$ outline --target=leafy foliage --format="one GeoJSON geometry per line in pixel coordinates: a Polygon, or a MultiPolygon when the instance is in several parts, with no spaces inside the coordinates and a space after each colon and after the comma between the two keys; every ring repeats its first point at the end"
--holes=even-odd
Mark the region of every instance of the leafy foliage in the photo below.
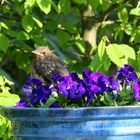
{"type": "Polygon", "coordinates": [[[127,1],[125,0],[110,0],[108,1],[104,0],[100,1],[96,0],[66,0],[68,1],[60,0],[22,0],[18,1],[10,0],[7,2],[4,0],[1,3],[0,19],[1,17],[0,26],[1,33],[0,36],[0,48],[1,52],[0,60],[2,63],[1,68],[7,72],[21,85],[27,78],[30,72],[29,68],[33,58],[31,52],[36,46],[43,45],[48,45],[52,49],[54,49],[56,54],[63,59],[69,66],[72,71],[81,72],[81,67],[77,67],[78,65],[82,65],[82,68],[87,67],[97,70],[101,70],[106,73],[109,68],[110,70],[111,63],[115,63],[117,66],[121,66],[125,63],[130,63],[130,59],[136,60],[137,59],[134,55],[134,50],[136,55],[139,50],[139,25],[138,27],[139,19],[139,4],[137,0],[132,1],[132,0],[127,1]],[[128,52],[133,54],[133,58],[127,56],[123,56],[125,48],[127,43],[127,48],[130,48],[128,52]],[[25,75],[22,81],[17,77],[25,75]],[[117,52],[117,58],[109,52],[113,53],[117,52]],[[87,64],[83,65],[83,61],[86,59],[87,64]],[[7,67],[9,63],[10,60],[11,66],[7,67]],[[125,59],[120,60],[121,57],[125,57],[125,59]],[[118,42],[120,46],[117,50],[118,43],[118,42]],[[97,61],[99,66],[96,65],[97,61]],[[17,71],[16,73],[13,71],[17,71]]]}
{"type": "Polygon", "coordinates": [[[0,137],[4,138],[2,139],[5,140],[14,140],[14,136],[10,133],[11,127],[11,122],[5,118],[1,115],[0,116],[0,137]]]}
{"type": "MultiPolygon", "coordinates": [[[[19,101],[19,99],[18,95],[14,94],[11,94],[10,89],[10,85],[11,87],[14,83],[3,76],[0,76],[0,107],[3,106],[12,106],[16,105],[17,101],[19,101]]],[[[10,137],[10,140],[14,139],[13,138],[13,137],[10,132],[11,126],[11,125],[10,121],[5,118],[0,114],[0,137],[1,137],[5,140],[9,139],[10,137]]],[[[2,71],[1,72],[2,74],[2,71]]]]}
{"type": "Polygon", "coordinates": [[[16,103],[19,99],[18,95],[14,94],[11,94],[9,90],[10,90],[10,87],[8,86],[13,85],[13,82],[10,81],[4,77],[0,76],[0,84],[1,82],[0,89],[1,90],[0,97],[0,106],[9,106],[17,104],[16,103]]]}
{"type": "Polygon", "coordinates": [[[135,53],[133,49],[134,48],[129,47],[128,45],[122,44],[121,45],[115,44],[109,44],[109,46],[107,48],[107,53],[109,57],[112,61],[113,62],[118,66],[120,66],[118,67],[125,65],[123,64],[127,64],[129,59],[131,59],[135,60],[135,53]]]}

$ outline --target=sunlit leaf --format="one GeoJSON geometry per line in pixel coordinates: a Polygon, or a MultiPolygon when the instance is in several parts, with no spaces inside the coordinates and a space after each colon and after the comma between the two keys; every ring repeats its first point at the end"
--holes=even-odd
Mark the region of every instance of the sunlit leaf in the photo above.
{"type": "Polygon", "coordinates": [[[133,15],[140,16],[140,8],[133,8],[135,9],[131,9],[130,14],[133,15]]]}
{"type": "Polygon", "coordinates": [[[107,50],[107,53],[112,62],[113,62],[118,66],[120,67],[123,66],[123,65],[128,63],[128,59],[131,58],[129,59],[134,59],[135,61],[135,50],[134,52],[133,48],[129,47],[128,45],[122,44],[121,45],[117,44],[112,44],[108,45],[108,46],[106,50],[107,50]]]}
{"type": "Polygon", "coordinates": [[[33,19],[40,28],[44,27],[43,26],[42,22],[36,18],[34,16],[33,19]]]}
{"type": "Polygon", "coordinates": [[[0,76],[0,90],[1,88],[0,97],[0,106],[12,106],[16,104],[19,100],[19,99],[18,95],[12,94],[10,93],[10,89],[7,85],[6,87],[6,84],[11,85],[13,85],[13,82],[9,80],[3,76],[0,76]]]}
{"type": "Polygon", "coordinates": [[[35,4],[35,0],[26,0],[24,4],[25,8],[29,6],[30,7],[31,7],[35,4]]]}
{"type": "Polygon", "coordinates": [[[8,31],[9,27],[3,22],[0,22],[0,29],[1,27],[7,29],[8,31]]]}
{"type": "Polygon", "coordinates": [[[36,0],[37,3],[41,10],[46,14],[48,14],[49,13],[51,9],[51,5],[50,0],[36,0]]]}
{"type": "Polygon", "coordinates": [[[125,23],[127,23],[128,19],[128,12],[126,8],[124,8],[118,12],[118,15],[119,19],[125,23]]]}
{"type": "Polygon", "coordinates": [[[1,93],[0,96],[0,106],[15,106],[16,104],[19,100],[20,99],[18,95],[14,94],[9,94],[11,93],[3,92],[5,93],[1,93]]]}
{"type": "Polygon", "coordinates": [[[107,36],[104,36],[100,42],[98,48],[98,53],[100,60],[102,60],[102,56],[103,57],[106,45],[106,41],[108,41],[108,40],[107,36]]]}

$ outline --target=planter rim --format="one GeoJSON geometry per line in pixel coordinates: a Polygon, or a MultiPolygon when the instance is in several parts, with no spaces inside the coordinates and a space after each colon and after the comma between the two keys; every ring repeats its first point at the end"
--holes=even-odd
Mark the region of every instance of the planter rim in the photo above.
{"type": "Polygon", "coordinates": [[[51,111],[56,110],[68,110],[66,111],[73,110],[84,110],[82,109],[86,110],[99,109],[97,110],[108,109],[121,109],[121,108],[125,109],[125,108],[129,109],[136,108],[140,108],[140,105],[135,106],[131,105],[129,106],[110,106],[96,107],[86,107],[72,108],[40,108],[26,107],[18,107],[20,108],[13,106],[2,106],[1,108],[5,109],[20,110],[53,110],[51,111]]]}
{"type": "Polygon", "coordinates": [[[36,120],[41,121],[58,121],[58,122],[63,120],[63,122],[68,122],[72,121],[72,122],[76,121],[80,121],[99,120],[108,120],[115,119],[113,120],[124,119],[133,119],[140,118],[140,106],[121,106],[115,107],[117,106],[99,107],[90,107],[72,108],[17,108],[13,106],[7,107],[6,106],[1,108],[2,114],[8,118],[12,120],[14,119],[14,120],[18,119],[19,120],[25,120],[32,121],[36,120]]]}

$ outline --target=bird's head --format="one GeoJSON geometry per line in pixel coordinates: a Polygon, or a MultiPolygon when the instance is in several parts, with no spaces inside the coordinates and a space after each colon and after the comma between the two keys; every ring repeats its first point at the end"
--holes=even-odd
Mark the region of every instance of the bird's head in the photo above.
{"type": "Polygon", "coordinates": [[[36,55],[37,58],[42,58],[42,59],[52,53],[51,49],[50,51],[48,47],[37,47],[39,48],[35,48],[37,49],[31,52],[36,55]]]}

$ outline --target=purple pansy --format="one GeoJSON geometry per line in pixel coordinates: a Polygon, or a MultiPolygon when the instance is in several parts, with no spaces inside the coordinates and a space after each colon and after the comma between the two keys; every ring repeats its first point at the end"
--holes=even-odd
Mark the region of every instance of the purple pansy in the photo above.
{"type": "Polygon", "coordinates": [[[135,98],[137,101],[140,101],[140,81],[136,81],[134,84],[133,90],[135,98]]]}
{"type": "Polygon", "coordinates": [[[82,80],[84,81],[82,81],[84,86],[86,90],[86,94],[87,100],[86,102],[89,103],[94,99],[94,95],[97,94],[102,94],[106,89],[105,81],[103,80],[102,80],[104,76],[103,76],[101,72],[97,72],[93,73],[89,73],[86,75],[82,77],[84,77],[86,78],[82,80]]]}
{"type": "Polygon", "coordinates": [[[59,82],[63,80],[63,76],[58,73],[54,73],[52,76],[52,79],[54,83],[55,83],[59,82]]]}
{"type": "Polygon", "coordinates": [[[105,91],[106,87],[104,80],[102,80],[104,76],[104,74],[103,76],[101,72],[94,72],[96,73],[92,73],[89,78],[89,81],[91,85],[91,91],[93,91],[95,93],[100,93],[101,94],[105,91]],[[93,89],[95,90],[92,90],[93,89]]]}
{"type": "Polygon", "coordinates": [[[22,89],[24,93],[26,96],[30,96],[32,92],[33,89],[37,87],[42,85],[42,81],[40,79],[34,78],[30,76],[28,81],[23,85],[23,89],[22,89]]]}
{"type": "Polygon", "coordinates": [[[88,69],[84,69],[82,72],[82,75],[84,79],[87,78],[89,78],[90,74],[91,76],[92,71],[88,69]]]}
{"type": "Polygon", "coordinates": [[[130,85],[132,83],[130,82],[134,82],[137,81],[138,77],[136,73],[137,72],[135,72],[133,67],[127,64],[126,63],[123,67],[119,68],[116,74],[117,76],[118,81],[123,84],[124,82],[126,85],[130,85]]]}
{"type": "Polygon", "coordinates": [[[118,94],[120,91],[120,86],[118,82],[116,81],[115,80],[114,76],[103,76],[102,79],[105,83],[106,85],[107,91],[111,92],[116,91],[118,94]]]}
{"type": "Polygon", "coordinates": [[[26,99],[21,99],[16,105],[17,109],[18,108],[30,107],[32,107],[28,104],[26,99]]]}
{"type": "Polygon", "coordinates": [[[44,105],[51,94],[52,93],[51,89],[50,89],[46,86],[43,85],[37,88],[34,88],[30,97],[31,104],[35,106],[40,105],[42,102],[44,105]]]}
{"type": "Polygon", "coordinates": [[[46,82],[46,85],[43,84],[41,80],[36,78],[30,77],[28,81],[24,84],[23,89],[23,91],[26,96],[30,102],[33,106],[37,106],[41,104],[42,103],[44,103],[45,104],[49,96],[51,95],[52,91],[50,87],[51,87],[51,84],[47,84],[46,82]]]}
{"type": "Polygon", "coordinates": [[[56,103],[54,104],[53,104],[49,107],[52,108],[60,108],[62,107],[58,104],[56,103]]]}
{"type": "Polygon", "coordinates": [[[85,104],[86,102],[85,106],[90,104],[94,100],[96,96],[100,98],[102,96],[104,96],[103,92],[110,92],[109,96],[113,96],[116,93],[120,93],[121,91],[120,85],[126,85],[121,87],[127,90],[128,88],[126,87],[132,87],[130,88],[131,90],[134,83],[134,85],[133,90],[136,101],[140,101],[140,81],[137,81],[138,77],[133,67],[127,64],[118,70],[116,75],[117,81],[116,81],[114,76],[108,76],[104,75],[100,72],[92,72],[92,71],[88,69],[84,69],[82,73],[82,78],[79,78],[78,74],[74,72],[69,74],[68,76],[63,76],[57,73],[53,74],[52,77],[52,83],[45,83],[40,80],[36,78],[30,77],[28,81],[24,84],[23,89],[23,91],[26,97],[25,99],[21,99],[17,104],[16,107],[32,107],[30,106],[38,107],[43,104],[46,104],[48,100],[51,97],[57,99],[52,103],[53,104],[48,106],[51,108],[58,108],[63,107],[63,102],[62,104],[61,100],[65,99],[68,101],[68,105],[72,103],[78,103],[78,106],[82,101],[82,107],[84,102],[85,104]]]}
{"type": "Polygon", "coordinates": [[[80,82],[81,80],[78,76],[78,74],[76,73],[71,73],[70,75],[73,81],[75,81],[80,82]]]}
{"type": "Polygon", "coordinates": [[[66,76],[65,75],[64,80],[57,84],[57,86],[59,89],[60,93],[61,93],[65,96],[71,99],[77,99],[82,97],[82,96],[85,92],[85,90],[83,86],[82,87],[82,83],[76,81],[78,77],[77,76],[75,80],[73,77],[73,75],[68,75],[70,76],[66,76]]]}

